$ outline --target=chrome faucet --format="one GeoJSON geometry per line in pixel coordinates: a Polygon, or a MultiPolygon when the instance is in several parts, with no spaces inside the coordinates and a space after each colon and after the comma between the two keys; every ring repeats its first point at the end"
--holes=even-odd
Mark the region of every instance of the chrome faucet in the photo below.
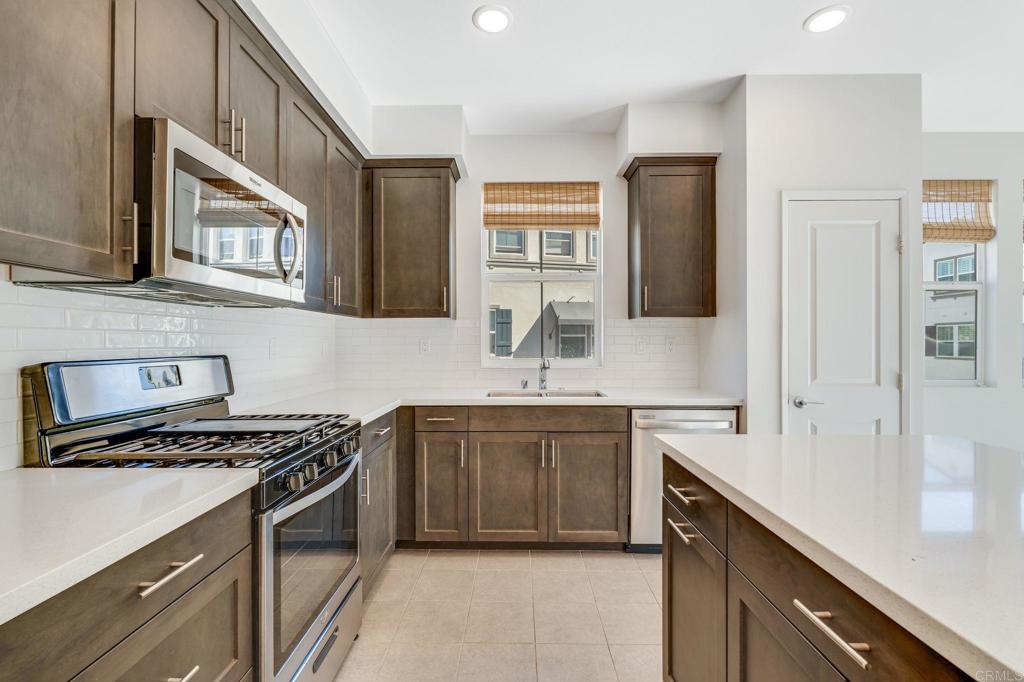
{"type": "Polygon", "coordinates": [[[539,369],[538,389],[543,390],[547,390],[547,371],[550,367],[550,361],[546,358],[542,358],[539,369]]]}

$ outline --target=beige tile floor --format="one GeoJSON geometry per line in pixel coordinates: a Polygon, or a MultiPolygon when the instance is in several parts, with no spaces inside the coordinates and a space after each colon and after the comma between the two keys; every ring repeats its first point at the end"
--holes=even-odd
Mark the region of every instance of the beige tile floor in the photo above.
{"type": "Polygon", "coordinates": [[[366,599],[364,619],[360,634],[335,682],[431,682],[659,682],[661,678],[661,555],[635,555],[618,552],[401,550],[394,554],[366,599]]]}

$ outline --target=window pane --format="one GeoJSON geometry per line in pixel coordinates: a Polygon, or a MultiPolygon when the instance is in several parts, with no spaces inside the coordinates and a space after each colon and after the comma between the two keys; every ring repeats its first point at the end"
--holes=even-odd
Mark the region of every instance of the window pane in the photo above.
{"type": "Polygon", "coordinates": [[[488,272],[503,272],[516,273],[550,271],[559,272],[593,272],[597,270],[597,258],[595,232],[582,230],[576,231],[496,230],[485,234],[489,246],[486,267],[488,272]]]}
{"type": "Polygon", "coordinates": [[[491,306],[494,336],[492,353],[493,357],[528,358],[540,358],[542,342],[541,317],[541,284],[537,282],[491,282],[489,286],[489,297],[488,304],[491,306]]]}
{"type": "Polygon", "coordinates": [[[550,256],[572,258],[574,251],[574,233],[570,231],[544,231],[544,256],[550,256]]]}
{"type": "Polygon", "coordinates": [[[596,262],[598,255],[598,231],[591,231],[589,234],[589,259],[596,262]]]}
{"type": "Polygon", "coordinates": [[[928,242],[923,245],[923,277],[925,282],[962,281],[976,281],[975,270],[977,245],[970,243],[952,243],[928,242]]]}
{"type": "Polygon", "coordinates": [[[524,253],[525,235],[523,230],[498,230],[494,232],[494,249],[496,253],[509,253],[522,255],[524,253]]]}
{"type": "Polygon", "coordinates": [[[543,350],[546,357],[559,358],[592,358],[594,354],[594,339],[593,335],[595,308],[594,281],[574,282],[548,282],[543,283],[543,327],[544,335],[543,350]]]}
{"type": "Polygon", "coordinates": [[[942,290],[929,290],[924,292],[925,356],[925,378],[929,380],[977,380],[976,348],[977,296],[976,291],[942,290]]]}

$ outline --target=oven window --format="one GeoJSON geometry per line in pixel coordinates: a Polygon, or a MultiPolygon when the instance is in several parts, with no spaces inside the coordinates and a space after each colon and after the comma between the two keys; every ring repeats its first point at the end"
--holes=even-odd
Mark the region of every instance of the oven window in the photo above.
{"type": "Polygon", "coordinates": [[[285,211],[274,203],[177,150],[175,156],[173,223],[173,250],[175,258],[258,279],[281,280],[274,252],[278,251],[283,267],[289,270],[296,256],[295,241],[291,230],[282,229],[285,211]],[[279,249],[277,238],[278,231],[282,232],[279,249]]]}
{"type": "Polygon", "coordinates": [[[326,603],[357,563],[357,476],[352,476],[338,491],[279,524],[273,529],[275,662],[275,671],[279,670],[326,603]]]}

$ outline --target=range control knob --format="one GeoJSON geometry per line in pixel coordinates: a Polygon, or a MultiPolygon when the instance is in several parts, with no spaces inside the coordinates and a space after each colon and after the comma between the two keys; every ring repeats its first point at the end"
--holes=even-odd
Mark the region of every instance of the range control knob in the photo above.
{"type": "Polygon", "coordinates": [[[312,482],[319,476],[319,468],[317,464],[313,462],[309,462],[302,465],[302,475],[307,483],[312,482]]]}
{"type": "Polygon", "coordinates": [[[337,448],[333,448],[324,452],[323,459],[324,465],[329,468],[337,466],[340,460],[339,454],[337,448]]]}
{"type": "Polygon", "coordinates": [[[303,476],[300,472],[291,472],[286,475],[285,480],[285,488],[291,492],[298,492],[304,489],[305,483],[303,476]]]}
{"type": "Polygon", "coordinates": [[[345,455],[349,455],[354,453],[356,449],[356,445],[354,437],[351,437],[342,442],[342,451],[345,455]]]}

